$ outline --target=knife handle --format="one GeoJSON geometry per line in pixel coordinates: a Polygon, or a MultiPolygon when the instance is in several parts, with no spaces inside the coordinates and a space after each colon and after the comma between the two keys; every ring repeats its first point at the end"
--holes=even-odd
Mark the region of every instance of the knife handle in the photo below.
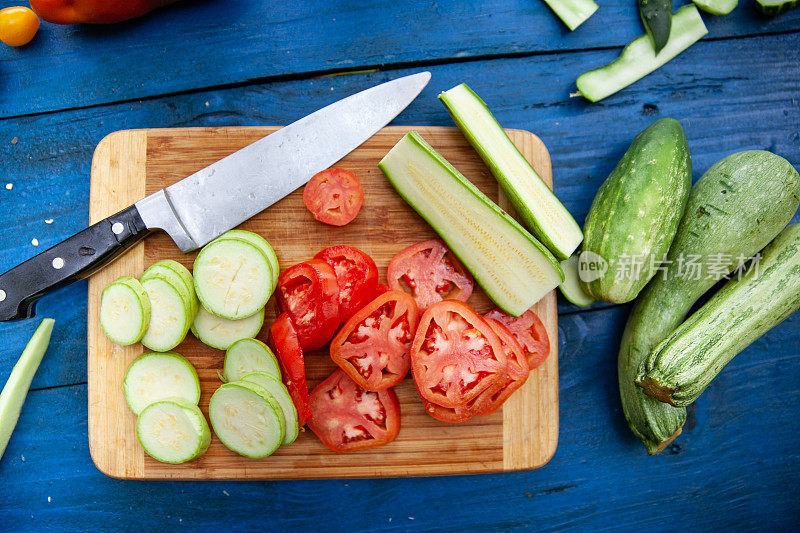
{"type": "Polygon", "coordinates": [[[0,321],[5,321],[29,318],[34,315],[36,300],[46,293],[88,276],[113,260],[134,244],[150,233],[135,206],[131,206],[87,228],[0,275],[0,321]]]}

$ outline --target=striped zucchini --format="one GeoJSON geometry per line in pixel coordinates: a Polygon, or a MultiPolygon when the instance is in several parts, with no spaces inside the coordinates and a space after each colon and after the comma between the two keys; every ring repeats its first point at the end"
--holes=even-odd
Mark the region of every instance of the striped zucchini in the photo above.
{"type": "Polygon", "coordinates": [[[637,381],[647,394],[675,406],[685,406],[695,401],[724,366],[754,341],[800,308],[800,224],[794,224],[787,227],[764,251],[760,260],[739,279],[732,279],[702,307],[682,324],[647,357],[637,381]]]}
{"type": "Polygon", "coordinates": [[[657,271],[658,266],[666,255],[673,240],[687,201],[692,181],[691,160],[684,131],[678,121],[665,117],[653,123],[636,137],[615,168],[600,188],[592,204],[584,225],[584,242],[581,257],[580,272],[588,273],[592,262],[600,262],[608,268],[595,279],[584,276],[582,283],[584,290],[595,299],[615,303],[623,303],[633,300],[657,271]]]}
{"type": "Polygon", "coordinates": [[[687,206],[667,258],[665,275],[656,276],[637,299],[623,333],[618,361],[618,375],[623,411],[630,427],[651,454],[659,453],[679,434],[686,417],[685,408],[671,406],[646,395],[635,383],[642,363],[654,348],[677,328],[695,302],[723,275],[727,275],[737,266],[739,257],[750,257],[764,247],[788,224],[800,203],[800,175],[785,159],[765,151],[746,151],[731,155],[712,166],[692,188],[687,206]],[[692,264],[700,264],[697,276],[686,274],[690,258],[697,258],[692,264]],[[733,258],[728,262],[711,262],[720,255],[733,258]]]}

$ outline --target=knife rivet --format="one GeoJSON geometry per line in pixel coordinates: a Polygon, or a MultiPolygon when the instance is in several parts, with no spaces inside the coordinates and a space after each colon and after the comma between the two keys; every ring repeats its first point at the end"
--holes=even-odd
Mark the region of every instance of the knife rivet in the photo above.
{"type": "Polygon", "coordinates": [[[0,302],[4,301],[6,297],[6,293],[1,288],[0,290],[0,302]]]}
{"type": "Polygon", "coordinates": [[[58,270],[59,269],[63,268],[64,264],[65,264],[64,259],[60,257],[57,257],[53,259],[52,264],[53,268],[58,270]]]}
{"type": "Polygon", "coordinates": [[[124,226],[123,224],[119,222],[115,222],[112,226],[112,232],[116,235],[120,235],[124,230],[124,226]]]}

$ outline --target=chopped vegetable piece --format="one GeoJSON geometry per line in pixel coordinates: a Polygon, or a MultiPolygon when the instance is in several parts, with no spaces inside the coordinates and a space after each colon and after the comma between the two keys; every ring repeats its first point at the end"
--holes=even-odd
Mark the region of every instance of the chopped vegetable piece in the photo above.
{"type": "Polygon", "coordinates": [[[507,368],[504,379],[500,380],[499,385],[481,394],[474,404],[473,409],[477,415],[488,415],[500,408],[507,399],[527,381],[530,371],[528,360],[522,347],[510,330],[498,321],[491,318],[485,318],[486,321],[499,338],[507,360],[507,368]]]}
{"type": "Polygon", "coordinates": [[[756,8],[762,13],[769,16],[777,16],[795,8],[800,6],[800,0],[756,0],[756,8]]]}
{"type": "Polygon", "coordinates": [[[272,290],[274,291],[280,271],[277,255],[271,245],[264,238],[257,234],[252,232],[241,230],[230,230],[219,237],[215,240],[237,239],[246,241],[255,246],[264,254],[270,264],[272,276],[272,290]]]}
{"type": "Polygon", "coordinates": [[[16,425],[31,382],[48,347],[54,323],[53,319],[46,318],[39,324],[14,367],[0,395],[0,459],[4,453],[13,431],[16,425]]]}
{"type": "Polygon", "coordinates": [[[203,455],[207,450],[211,441],[211,433],[207,422],[197,405],[178,398],[172,398],[149,404],[141,413],[137,421],[136,428],[137,437],[145,452],[160,462],[176,464],[184,463],[203,455]]]}
{"type": "Polygon", "coordinates": [[[286,387],[280,380],[269,374],[265,373],[252,373],[243,377],[242,381],[254,383],[262,387],[271,394],[280,407],[284,416],[284,437],[281,445],[284,446],[292,443],[297,438],[299,431],[297,411],[286,387]]]}
{"type": "Polygon", "coordinates": [[[563,275],[557,262],[550,252],[518,223],[483,194],[440,155],[433,150],[416,132],[410,132],[399,141],[378,165],[398,192],[439,234],[497,305],[512,314],[521,314],[563,281],[563,275]]]}
{"type": "Polygon", "coordinates": [[[224,384],[212,395],[209,405],[209,417],[215,433],[223,444],[232,451],[249,458],[261,458],[272,454],[283,443],[285,422],[282,409],[272,395],[265,389],[257,384],[245,381],[224,384]]]}
{"type": "Polygon", "coordinates": [[[596,300],[585,291],[580,283],[579,272],[579,264],[578,256],[574,255],[560,263],[565,276],[565,280],[559,287],[564,297],[570,302],[581,307],[591,306],[596,300]]]}
{"type": "Polygon", "coordinates": [[[715,15],[726,15],[732,12],[738,6],[738,0],[692,0],[696,6],[705,12],[715,15]]]}
{"type": "Polygon", "coordinates": [[[201,390],[198,376],[194,367],[188,360],[178,353],[146,353],[134,360],[128,368],[123,381],[123,389],[126,400],[132,411],[138,416],[149,404],[162,400],[172,398],[178,398],[194,404],[199,402],[201,390]]]}
{"type": "Polygon", "coordinates": [[[392,258],[388,266],[387,282],[392,290],[402,291],[405,285],[409,288],[421,313],[432,305],[446,299],[453,299],[466,302],[473,290],[473,277],[440,239],[434,239],[407,247],[392,258]]]}
{"type": "Polygon", "coordinates": [[[332,246],[321,251],[314,257],[324,261],[332,267],[336,276],[338,288],[338,305],[340,322],[345,322],[374,298],[379,275],[377,266],[372,258],[361,250],[348,246],[332,246]]]}
{"type": "Polygon", "coordinates": [[[378,392],[367,391],[360,387],[341,370],[337,369],[311,392],[311,408],[313,416],[308,425],[326,447],[336,452],[347,452],[382,446],[394,440],[400,429],[400,403],[392,388],[378,392]]]}
{"type": "Polygon", "coordinates": [[[191,327],[191,331],[198,340],[211,347],[222,350],[226,350],[236,341],[247,338],[254,338],[261,329],[264,319],[264,309],[247,318],[236,320],[231,320],[217,316],[207,311],[204,307],[201,307],[191,327]]]}
{"type": "Polygon", "coordinates": [[[141,340],[142,344],[151,350],[163,352],[172,350],[182,342],[189,330],[194,317],[190,296],[181,282],[158,274],[153,277],[142,279],[141,284],[147,294],[151,307],[150,318],[147,330],[141,340]]]}
{"type": "Polygon", "coordinates": [[[298,413],[298,426],[304,426],[311,417],[309,393],[306,377],[304,355],[295,329],[290,317],[287,313],[282,313],[270,327],[269,342],[277,356],[283,382],[286,386],[298,413]]]}
{"type": "Polygon", "coordinates": [[[405,292],[397,291],[389,291],[379,296],[351,317],[332,341],[330,351],[332,360],[341,368],[361,387],[370,391],[381,391],[396,385],[404,379],[410,367],[410,349],[419,319],[417,306],[412,297],[405,292]]]}
{"type": "Polygon", "coordinates": [[[444,103],[459,128],[487,165],[500,184],[528,229],[554,254],[561,259],[569,257],[583,239],[580,227],[527,160],[516,147],[482,100],[464,83],[438,95],[440,100],[444,103]]]}
{"type": "Polygon", "coordinates": [[[120,345],[131,345],[140,341],[143,337],[148,328],[151,314],[151,304],[146,292],[139,281],[134,278],[126,277],[121,277],[104,289],[101,295],[100,322],[102,328],[106,335],[114,342],[120,345]]]}
{"type": "Polygon", "coordinates": [[[570,30],[574,30],[578,27],[594,13],[598,9],[598,5],[592,0],[544,0],[547,4],[570,30]]]}
{"type": "Polygon", "coordinates": [[[662,50],[668,41],[670,34],[672,19],[672,0],[639,0],[639,13],[646,31],[653,42],[656,54],[662,50]]]}
{"type": "Polygon", "coordinates": [[[672,26],[669,40],[660,53],[656,54],[651,40],[648,35],[641,36],[629,43],[623,50],[619,58],[610,64],[585,73],[578,77],[577,82],[579,93],[592,102],[600,101],[626,87],[662,66],[707,34],[707,29],[695,5],[686,5],[672,15],[672,26]]]}
{"type": "Polygon", "coordinates": [[[246,374],[261,372],[272,375],[278,379],[282,379],[277,359],[268,346],[256,339],[242,339],[232,344],[226,352],[223,367],[224,381],[231,382],[241,380],[246,374]]]}
{"type": "Polygon", "coordinates": [[[303,199],[307,208],[318,221],[335,226],[343,226],[355,219],[359,212],[363,203],[363,190],[359,181],[353,173],[342,169],[332,168],[318,173],[311,178],[304,188],[303,199]]]}
{"type": "Polygon", "coordinates": [[[496,320],[505,326],[516,338],[528,359],[529,366],[532,371],[542,364],[548,356],[550,351],[550,342],[546,329],[536,313],[530,309],[517,318],[510,316],[498,309],[495,309],[483,316],[496,320]]]}

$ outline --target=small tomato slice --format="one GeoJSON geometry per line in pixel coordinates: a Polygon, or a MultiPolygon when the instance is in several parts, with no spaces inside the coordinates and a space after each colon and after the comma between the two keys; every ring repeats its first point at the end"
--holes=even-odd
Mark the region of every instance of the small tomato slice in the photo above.
{"type": "Polygon", "coordinates": [[[309,391],[306,379],[304,356],[297,334],[288,313],[282,313],[270,327],[269,336],[269,344],[277,356],[283,381],[287,388],[298,414],[298,423],[300,427],[304,426],[311,416],[309,391]]]}
{"type": "Polygon", "coordinates": [[[417,327],[419,318],[416,304],[411,296],[401,291],[388,291],[375,299],[351,317],[332,341],[330,351],[332,360],[341,368],[361,387],[370,391],[380,391],[392,387],[404,379],[410,367],[410,349],[417,327]]]}
{"type": "Polygon", "coordinates": [[[388,444],[397,436],[400,426],[400,407],[398,398],[392,389],[376,392],[367,391],[360,387],[341,370],[337,369],[311,392],[311,407],[312,417],[308,424],[309,428],[318,436],[324,445],[336,452],[346,452],[376,447],[388,444]]]}
{"type": "Polygon", "coordinates": [[[335,226],[343,226],[355,219],[363,203],[363,190],[359,181],[353,173],[342,169],[332,168],[320,172],[313,176],[304,188],[303,199],[307,208],[318,221],[335,226]]]}
{"type": "Polygon", "coordinates": [[[494,412],[517,390],[527,381],[530,371],[527,358],[521,346],[511,332],[502,324],[493,318],[484,318],[500,339],[507,362],[507,368],[505,376],[499,383],[499,387],[491,387],[482,393],[476,400],[473,406],[473,413],[479,415],[487,415],[494,412]]]}
{"type": "Polygon", "coordinates": [[[498,309],[494,309],[483,316],[496,320],[505,326],[514,336],[522,347],[528,360],[529,366],[532,371],[545,361],[550,351],[550,341],[545,327],[534,311],[528,310],[519,317],[513,317],[498,309]]]}
{"type": "Polygon", "coordinates": [[[503,379],[506,373],[507,361],[499,338],[482,317],[466,304],[453,300],[446,300],[433,305],[423,314],[412,345],[411,356],[412,371],[417,390],[423,399],[442,407],[451,408],[465,407],[483,392],[503,379]]]}
{"type": "Polygon", "coordinates": [[[432,305],[446,299],[466,301],[473,291],[473,278],[442,240],[435,239],[413,245],[406,248],[393,257],[388,266],[387,282],[391,290],[404,290],[401,281],[409,288],[422,313],[432,305]]]}
{"type": "Polygon", "coordinates": [[[335,246],[324,249],[314,257],[323,260],[332,267],[336,275],[339,293],[338,305],[340,322],[345,322],[354,314],[372,300],[375,296],[379,273],[374,260],[368,255],[359,249],[347,246],[335,246]]]}
{"type": "Polygon", "coordinates": [[[289,314],[295,327],[301,347],[305,350],[312,350],[322,347],[333,337],[339,324],[338,309],[338,287],[335,273],[332,267],[322,260],[313,259],[293,266],[280,273],[276,294],[278,310],[289,314]]]}

